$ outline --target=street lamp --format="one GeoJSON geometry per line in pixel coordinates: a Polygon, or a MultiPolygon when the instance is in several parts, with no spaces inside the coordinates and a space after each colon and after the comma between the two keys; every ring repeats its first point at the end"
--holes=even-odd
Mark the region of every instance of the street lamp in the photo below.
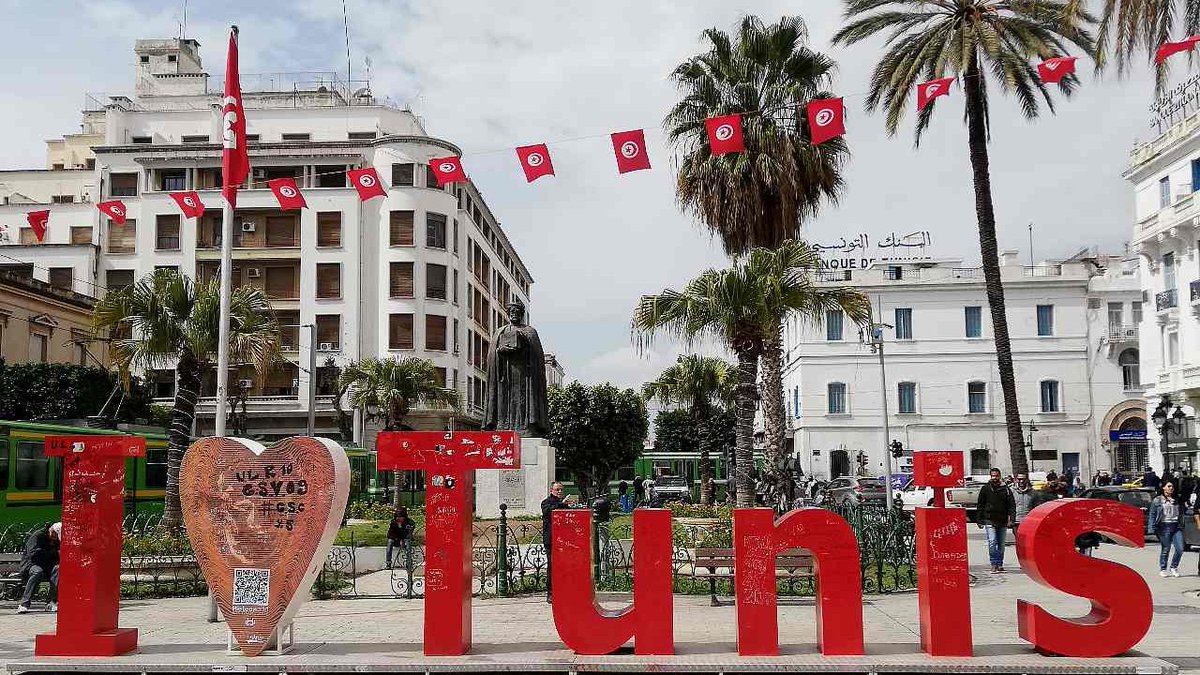
{"type": "Polygon", "coordinates": [[[1161,454],[1163,459],[1163,472],[1167,471],[1167,457],[1169,448],[1168,441],[1168,435],[1173,429],[1177,435],[1183,430],[1187,414],[1176,404],[1174,412],[1168,415],[1171,405],[1171,401],[1169,395],[1163,395],[1151,418],[1156,428],[1160,433],[1161,454]]]}

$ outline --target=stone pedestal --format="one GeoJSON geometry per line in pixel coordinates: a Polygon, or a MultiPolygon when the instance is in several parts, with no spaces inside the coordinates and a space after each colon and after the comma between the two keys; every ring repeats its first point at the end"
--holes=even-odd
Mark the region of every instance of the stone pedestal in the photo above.
{"type": "Polygon", "coordinates": [[[555,475],[555,454],[547,439],[539,438],[521,438],[521,469],[477,472],[475,483],[475,516],[487,519],[499,518],[500,513],[499,504],[506,503],[508,516],[527,515],[540,515],[540,503],[547,496],[555,475]]]}

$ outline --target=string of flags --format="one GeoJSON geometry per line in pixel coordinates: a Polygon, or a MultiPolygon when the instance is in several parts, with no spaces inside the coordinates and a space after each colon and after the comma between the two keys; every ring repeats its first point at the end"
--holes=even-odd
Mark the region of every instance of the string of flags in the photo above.
{"type": "MultiPolygon", "coordinates": [[[[816,146],[846,134],[845,105],[843,97],[811,100],[804,109],[811,133],[811,143],[816,146]]],[[[706,119],[705,124],[711,154],[715,156],[744,152],[743,119],[748,113],[734,113],[706,119]]],[[[643,128],[610,134],[618,174],[647,170],[652,168],[643,128]]],[[[545,176],[555,176],[555,170],[547,144],[543,143],[514,148],[527,182],[531,183],[545,176]]],[[[348,170],[346,174],[361,202],[386,195],[385,187],[374,167],[348,170]]],[[[282,210],[307,209],[306,199],[294,178],[278,178],[266,182],[282,210]]],[[[468,178],[459,155],[431,158],[428,165],[440,188],[449,184],[466,182],[468,178]]],[[[1053,84],[1076,72],[1077,57],[1063,56],[1046,59],[1036,66],[1042,83],[1053,84]]],[[[922,112],[937,99],[950,94],[955,77],[944,77],[916,84],[917,111],[922,112]]],[[[203,217],[205,206],[196,190],[168,193],[188,220],[203,217]]],[[[1175,54],[1191,51],[1200,41],[1199,34],[1177,42],[1165,42],[1158,49],[1154,59],[1158,65],[1175,54]]],[[[124,225],[127,217],[126,206],[119,199],[97,203],[97,208],[117,225],[124,225]]],[[[38,242],[42,241],[49,225],[50,210],[27,212],[27,220],[38,242]]]]}

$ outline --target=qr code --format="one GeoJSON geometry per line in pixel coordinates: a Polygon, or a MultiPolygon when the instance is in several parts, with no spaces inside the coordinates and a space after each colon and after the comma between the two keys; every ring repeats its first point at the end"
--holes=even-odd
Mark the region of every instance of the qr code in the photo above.
{"type": "Polygon", "coordinates": [[[233,582],[233,605],[268,606],[269,595],[270,569],[235,568],[233,582]]]}

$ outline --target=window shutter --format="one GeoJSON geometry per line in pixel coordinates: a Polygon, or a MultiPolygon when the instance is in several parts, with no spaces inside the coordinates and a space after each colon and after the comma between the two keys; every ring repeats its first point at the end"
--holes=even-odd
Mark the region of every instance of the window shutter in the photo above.
{"type": "Polygon", "coordinates": [[[296,282],[296,270],[292,267],[281,267],[277,266],[265,268],[265,291],[268,297],[275,299],[293,299],[299,296],[298,284],[296,282]]]}
{"type": "Polygon", "coordinates": [[[317,266],[317,298],[341,298],[341,290],[340,283],[341,279],[340,268],[340,263],[319,263],[317,266]]]}
{"type": "Polygon", "coordinates": [[[71,244],[77,245],[90,244],[92,243],[92,228],[89,226],[73,226],[71,229],[71,244]]]}
{"type": "Polygon", "coordinates": [[[108,231],[109,235],[108,244],[108,251],[111,253],[132,253],[135,251],[136,233],[136,220],[130,219],[123,225],[117,225],[110,220],[108,222],[108,231]]]}
{"type": "Polygon", "coordinates": [[[413,297],[414,293],[413,268],[413,262],[392,262],[390,265],[390,297],[395,298],[402,298],[413,297]]]}
{"type": "Polygon", "coordinates": [[[296,219],[292,216],[271,216],[266,218],[266,246],[271,247],[295,247],[299,245],[296,235],[296,219]]]}
{"type": "Polygon", "coordinates": [[[391,314],[389,317],[389,349],[413,349],[413,314],[391,314]]]}
{"type": "Polygon", "coordinates": [[[426,279],[426,284],[427,288],[426,293],[426,298],[446,300],[446,292],[446,276],[447,268],[443,265],[431,263],[427,264],[426,279]]]}
{"type": "Polygon", "coordinates": [[[438,315],[426,315],[426,349],[432,351],[446,351],[446,317],[438,315]]]}
{"type": "Polygon", "coordinates": [[[340,315],[317,315],[316,320],[317,344],[331,344],[336,350],[340,345],[340,315]]]}
{"type": "Polygon", "coordinates": [[[341,246],[341,212],[320,212],[317,217],[317,243],[318,247],[337,247],[341,246]]]}
{"type": "Polygon", "coordinates": [[[414,212],[410,210],[403,211],[392,211],[390,214],[390,246],[414,246],[414,241],[413,225],[414,221],[414,212]]]}

